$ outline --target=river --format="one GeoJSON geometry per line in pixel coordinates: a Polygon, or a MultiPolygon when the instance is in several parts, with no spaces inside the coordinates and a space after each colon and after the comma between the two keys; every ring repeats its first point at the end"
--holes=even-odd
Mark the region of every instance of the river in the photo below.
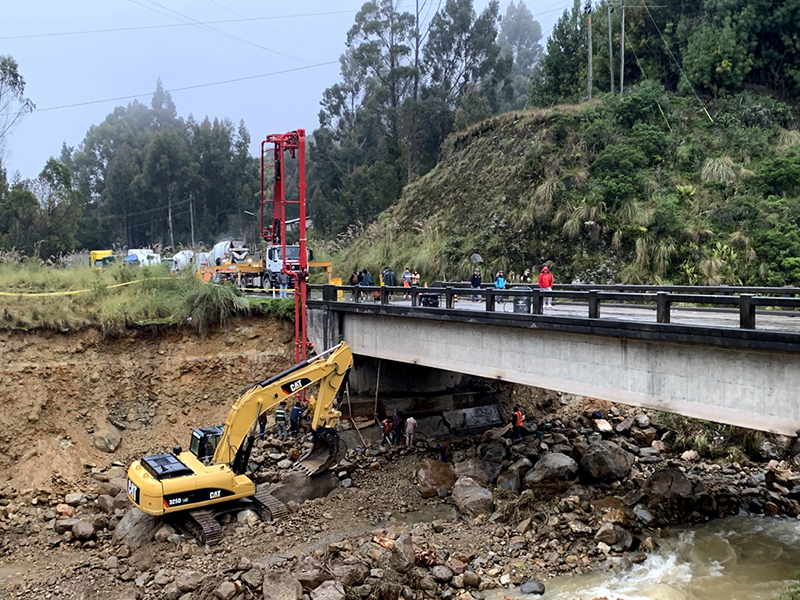
{"type": "MultiPolygon", "coordinates": [[[[651,555],[642,563],[620,573],[598,572],[583,576],[554,578],[546,583],[547,591],[540,600],[592,600],[596,598],[631,600],[775,600],[792,585],[792,577],[800,568],[800,521],[744,517],[738,517],[712,521],[704,525],[673,532],[673,537],[661,540],[661,550],[651,555]]],[[[535,598],[494,589],[488,600],[499,600],[505,595],[517,598],[535,598]]]]}

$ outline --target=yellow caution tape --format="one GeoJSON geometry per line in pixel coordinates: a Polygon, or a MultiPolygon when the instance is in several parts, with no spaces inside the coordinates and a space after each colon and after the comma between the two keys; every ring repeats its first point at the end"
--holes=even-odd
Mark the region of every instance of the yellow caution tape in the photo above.
{"type": "MultiPolygon", "coordinates": [[[[95,289],[91,288],[90,289],[74,290],[55,292],[42,292],[36,293],[14,292],[4,292],[0,291],[0,296],[25,297],[39,297],[62,296],[67,296],[80,294],[95,291],[95,289]]],[[[106,289],[118,288],[145,281],[177,279],[173,277],[156,277],[152,278],[146,278],[134,280],[127,282],[105,286],[106,289]]]]}

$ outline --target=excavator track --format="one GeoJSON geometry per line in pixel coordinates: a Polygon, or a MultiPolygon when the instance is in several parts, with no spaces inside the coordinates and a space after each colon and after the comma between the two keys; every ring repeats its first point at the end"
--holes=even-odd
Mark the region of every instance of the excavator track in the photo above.
{"type": "MultiPolygon", "coordinates": [[[[266,490],[260,490],[252,497],[257,503],[261,505],[264,511],[269,513],[270,519],[274,521],[288,517],[288,510],[285,504],[273,496],[266,490]]],[[[262,520],[264,517],[263,512],[262,513],[262,520]]]]}
{"type": "Polygon", "coordinates": [[[181,524],[197,539],[202,543],[210,546],[218,544],[222,537],[222,528],[211,511],[202,509],[189,511],[188,515],[181,524]]]}

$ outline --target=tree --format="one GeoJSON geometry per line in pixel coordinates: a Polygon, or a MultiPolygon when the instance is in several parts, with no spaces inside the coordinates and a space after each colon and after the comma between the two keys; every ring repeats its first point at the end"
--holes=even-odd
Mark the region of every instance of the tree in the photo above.
{"type": "Polygon", "coordinates": [[[83,208],[83,199],[79,191],[73,189],[71,174],[68,167],[54,158],[50,158],[39,176],[26,186],[38,200],[40,210],[37,229],[41,244],[41,256],[57,256],[74,250],[76,246],[76,236],[83,208]]]}
{"type": "Polygon", "coordinates": [[[35,107],[32,101],[24,96],[25,82],[19,71],[17,62],[10,56],[0,55],[0,158],[3,153],[6,136],[25,114],[32,112],[35,107]]]}

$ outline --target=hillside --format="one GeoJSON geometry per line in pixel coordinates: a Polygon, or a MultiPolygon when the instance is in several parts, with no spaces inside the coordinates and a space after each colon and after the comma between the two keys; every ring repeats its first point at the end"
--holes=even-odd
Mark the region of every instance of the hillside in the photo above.
{"type": "Polygon", "coordinates": [[[750,92],[702,103],[697,99],[667,95],[655,84],[645,83],[629,90],[624,98],[609,95],[595,103],[502,114],[447,138],[439,164],[429,174],[406,186],[400,200],[366,227],[355,227],[331,245],[343,275],[357,267],[378,270],[385,266],[417,268],[426,279],[466,278],[473,268],[470,257],[475,251],[484,258],[484,278],[501,268],[516,273],[550,263],[558,281],[700,284],[800,284],[800,140],[797,115],[789,105],[750,92]]]}

